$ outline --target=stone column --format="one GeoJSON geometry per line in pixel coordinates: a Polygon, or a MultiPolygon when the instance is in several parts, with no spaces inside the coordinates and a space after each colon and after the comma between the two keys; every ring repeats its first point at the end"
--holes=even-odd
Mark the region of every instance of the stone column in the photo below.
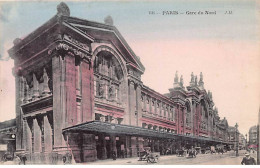
{"type": "Polygon", "coordinates": [[[136,93],[134,83],[134,81],[130,80],[129,81],[129,94],[128,94],[130,99],[129,102],[129,112],[130,116],[129,114],[130,118],[129,116],[130,123],[129,121],[130,125],[132,125],[136,126],[136,118],[135,114],[136,108],[136,93]]]}
{"type": "Polygon", "coordinates": [[[118,153],[117,155],[116,141],[116,139],[115,135],[110,135],[110,143],[111,155],[111,157],[114,151],[116,156],[117,158],[118,153]]]}
{"type": "Polygon", "coordinates": [[[46,114],[43,118],[44,122],[44,138],[45,148],[45,152],[49,153],[50,152],[52,151],[52,129],[47,116],[46,114]]]}
{"type": "Polygon", "coordinates": [[[137,155],[137,149],[136,145],[137,141],[136,142],[136,137],[131,137],[131,145],[132,157],[136,157],[137,155]]]}
{"type": "Polygon", "coordinates": [[[183,110],[183,133],[185,136],[186,133],[186,129],[185,131],[186,125],[186,114],[187,108],[184,107],[183,110]]]}
{"type": "Polygon", "coordinates": [[[34,139],[33,151],[34,155],[33,153],[34,158],[33,156],[33,162],[36,163],[41,163],[41,159],[40,154],[42,151],[41,136],[41,131],[40,127],[36,118],[34,118],[33,121],[33,141],[34,139]]]}
{"type": "Polygon", "coordinates": [[[197,111],[197,134],[199,137],[199,132],[201,128],[200,129],[201,119],[201,104],[198,104],[197,111]]]}
{"type": "Polygon", "coordinates": [[[152,114],[152,98],[150,96],[148,107],[148,113],[151,114],[152,114]]]}
{"type": "Polygon", "coordinates": [[[23,115],[21,111],[21,107],[20,107],[22,102],[21,101],[21,97],[20,99],[21,93],[21,81],[22,83],[21,77],[16,74],[14,74],[15,78],[15,86],[16,98],[15,96],[16,100],[15,103],[16,109],[16,124],[17,128],[16,137],[16,150],[22,149],[22,139],[23,125],[22,121],[23,115]]]}
{"type": "Polygon", "coordinates": [[[65,94],[66,99],[65,104],[66,102],[66,117],[65,115],[66,126],[71,126],[77,124],[77,115],[76,96],[76,72],[75,61],[75,57],[72,55],[69,54],[64,57],[65,61],[65,80],[66,96],[65,94]]]}
{"type": "Polygon", "coordinates": [[[82,117],[81,104],[81,99],[77,99],[76,105],[77,119],[77,124],[83,123],[82,122],[82,117]]]}
{"type": "Polygon", "coordinates": [[[24,96],[23,103],[28,103],[29,101],[29,97],[28,93],[29,87],[25,79],[24,80],[24,96]]]}
{"type": "Polygon", "coordinates": [[[24,121],[24,128],[23,126],[24,130],[23,132],[24,140],[24,148],[27,154],[28,153],[32,153],[32,134],[30,126],[31,123],[31,126],[32,126],[32,122],[31,120],[25,118],[24,121]],[[29,122],[30,122],[31,122],[30,124],[29,122]]]}
{"type": "Polygon", "coordinates": [[[106,142],[104,134],[100,134],[99,136],[99,140],[101,143],[101,156],[102,154],[101,159],[107,159],[107,153],[106,146],[106,142]]]}
{"type": "Polygon", "coordinates": [[[61,56],[54,56],[52,59],[52,66],[53,86],[53,115],[54,135],[54,151],[59,151],[63,149],[61,148],[66,148],[66,144],[63,137],[62,133],[62,129],[65,128],[65,121],[66,103],[65,105],[66,99],[65,76],[65,62],[62,58],[61,56]]]}
{"type": "Polygon", "coordinates": [[[95,161],[97,158],[96,146],[95,135],[93,134],[87,134],[83,133],[82,151],[83,151],[83,162],[86,162],[95,161]]]}
{"type": "Polygon", "coordinates": [[[45,96],[46,96],[50,94],[51,92],[48,85],[48,80],[49,80],[45,67],[44,69],[43,72],[44,70],[43,75],[43,82],[42,86],[43,84],[42,88],[43,86],[42,95],[45,96]]]}
{"type": "Polygon", "coordinates": [[[143,137],[138,137],[138,143],[139,151],[143,151],[144,149],[144,141],[143,137]]]}
{"type": "Polygon", "coordinates": [[[180,134],[180,118],[179,105],[177,105],[176,108],[176,120],[177,118],[176,122],[177,134],[180,134]]]}
{"type": "Polygon", "coordinates": [[[142,117],[142,109],[141,94],[141,85],[139,84],[137,84],[136,91],[136,103],[137,115],[136,120],[137,118],[137,123],[136,125],[140,127],[142,126],[141,120],[140,120],[142,117]]]}
{"type": "Polygon", "coordinates": [[[143,111],[145,114],[147,110],[146,109],[146,105],[147,107],[146,102],[146,96],[147,95],[143,94],[143,111]]]}
{"type": "Polygon", "coordinates": [[[155,140],[153,139],[151,139],[151,152],[154,152],[155,150],[155,140]]]}
{"type": "Polygon", "coordinates": [[[33,123],[34,139],[34,152],[37,153],[38,153],[42,151],[41,144],[41,131],[40,127],[36,118],[33,119],[33,123]]]}
{"type": "Polygon", "coordinates": [[[94,113],[94,78],[93,69],[90,64],[86,61],[84,59],[81,63],[81,76],[82,83],[81,87],[82,91],[82,101],[81,105],[82,109],[82,122],[91,121],[94,116],[93,117],[94,113]]]}
{"type": "Polygon", "coordinates": [[[39,84],[34,73],[33,74],[33,91],[32,98],[33,100],[37,100],[39,97],[39,84]]]}
{"type": "Polygon", "coordinates": [[[23,104],[23,101],[25,97],[24,98],[25,92],[24,93],[25,90],[25,81],[24,83],[25,79],[22,77],[20,77],[20,87],[19,85],[20,89],[20,103],[23,104]]]}
{"type": "Polygon", "coordinates": [[[76,68],[76,94],[80,96],[81,96],[81,87],[82,83],[80,82],[82,82],[81,78],[82,78],[81,72],[81,68],[80,63],[77,63],[76,68]]]}
{"type": "Polygon", "coordinates": [[[26,118],[23,118],[23,132],[22,137],[23,137],[22,141],[23,143],[23,147],[22,148],[26,151],[28,151],[27,137],[28,131],[28,126],[26,118]]]}
{"type": "Polygon", "coordinates": [[[81,65],[80,65],[81,63],[79,58],[76,58],[76,98],[77,96],[76,101],[77,99],[76,103],[77,123],[78,124],[82,123],[82,117],[81,102],[82,97],[81,94],[82,79],[80,78],[82,78],[81,71],[81,65]]]}
{"type": "Polygon", "coordinates": [[[196,105],[195,107],[195,103],[196,102],[192,101],[191,112],[191,122],[192,132],[192,136],[196,135],[195,134],[195,127],[196,113],[195,109],[196,105]]]}
{"type": "Polygon", "coordinates": [[[65,137],[66,137],[67,144],[66,149],[67,147],[67,151],[68,149],[72,155],[72,156],[76,163],[82,162],[83,158],[82,150],[83,142],[82,138],[82,134],[71,132],[70,133],[66,133],[65,137]]]}
{"type": "Polygon", "coordinates": [[[131,151],[132,153],[131,148],[131,137],[130,136],[126,136],[125,139],[126,149],[125,147],[126,153],[127,156],[125,157],[131,157],[131,151]]]}
{"type": "Polygon", "coordinates": [[[160,152],[160,146],[159,148],[160,143],[158,139],[156,139],[155,142],[155,152],[160,152]]]}

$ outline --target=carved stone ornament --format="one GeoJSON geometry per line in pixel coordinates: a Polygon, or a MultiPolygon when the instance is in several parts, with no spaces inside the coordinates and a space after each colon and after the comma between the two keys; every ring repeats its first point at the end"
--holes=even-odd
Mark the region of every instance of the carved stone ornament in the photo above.
{"type": "Polygon", "coordinates": [[[112,99],[115,97],[115,89],[113,85],[112,84],[109,88],[109,98],[112,99]]]}
{"type": "Polygon", "coordinates": [[[98,88],[98,93],[100,97],[103,97],[104,95],[104,88],[105,90],[104,85],[103,83],[99,83],[98,88]]]}
{"type": "Polygon", "coordinates": [[[86,44],[82,43],[77,40],[66,34],[64,34],[64,39],[67,40],[72,43],[88,51],[89,51],[89,46],[86,44]]]}
{"type": "Polygon", "coordinates": [[[14,45],[16,45],[22,41],[20,38],[16,38],[13,42],[14,45]]]}
{"type": "Polygon", "coordinates": [[[53,53],[53,51],[65,51],[69,52],[69,51],[76,55],[77,56],[78,56],[83,59],[85,59],[89,61],[90,61],[90,57],[86,54],[82,52],[75,48],[72,48],[74,47],[68,45],[64,43],[59,43],[59,45],[58,43],[54,49],[50,49],[48,52],[49,55],[53,53]]]}
{"type": "Polygon", "coordinates": [[[110,15],[108,16],[104,19],[105,24],[111,25],[112,27],[113,23],[113,20],[111,16],[110,15]]]}
{"type": "Polygon", "coordinates": [[[62,2],[57,6],[57,15],[59,16],[63,15],[64,16],[70,16],[70,10],[66,3],[62,2]]]}

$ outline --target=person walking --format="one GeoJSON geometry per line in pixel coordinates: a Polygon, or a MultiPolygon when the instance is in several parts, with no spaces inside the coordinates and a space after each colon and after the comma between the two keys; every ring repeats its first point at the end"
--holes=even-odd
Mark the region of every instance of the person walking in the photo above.
{"type": "Polygon", "coordinates": [[[256,162],[254,158],[249,155],[251,154],[247,153],[246,153],[244,158],[242,160],[241,164],[244,165],[256,165],[256,162]]]}

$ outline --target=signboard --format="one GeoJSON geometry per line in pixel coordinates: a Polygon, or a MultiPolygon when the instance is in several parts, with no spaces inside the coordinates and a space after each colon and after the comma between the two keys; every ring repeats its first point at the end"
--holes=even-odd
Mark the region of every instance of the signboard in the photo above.
{"type": "Polygon", "coordinates": [[[0,151],[7,151],[7,144],[0,144],[0,151]]]}

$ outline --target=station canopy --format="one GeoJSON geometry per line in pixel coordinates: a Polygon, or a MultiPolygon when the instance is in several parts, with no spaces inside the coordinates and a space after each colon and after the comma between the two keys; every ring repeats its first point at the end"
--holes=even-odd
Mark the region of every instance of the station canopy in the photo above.
{"type": "Polygon", "coordinates": [[[212,142],[219,143],[227,144],[226,142],[218,141],[220,140],[215,140],[210,138],[194,136],[185,135],[177,134],[169,132],[161,131],[150,129],[134,126],[119,124],[97,121],[89,121],[91,122],[87,122],[73,126],[63,129],[63,133],[72,132],[85,132],[92,133],[96,134],[101,133],[109,135],[109,134],[118,135],[124,135],[140,137],[154,138],[173,139],[171,140],[178,139],[196,141],[212,142]]]}

